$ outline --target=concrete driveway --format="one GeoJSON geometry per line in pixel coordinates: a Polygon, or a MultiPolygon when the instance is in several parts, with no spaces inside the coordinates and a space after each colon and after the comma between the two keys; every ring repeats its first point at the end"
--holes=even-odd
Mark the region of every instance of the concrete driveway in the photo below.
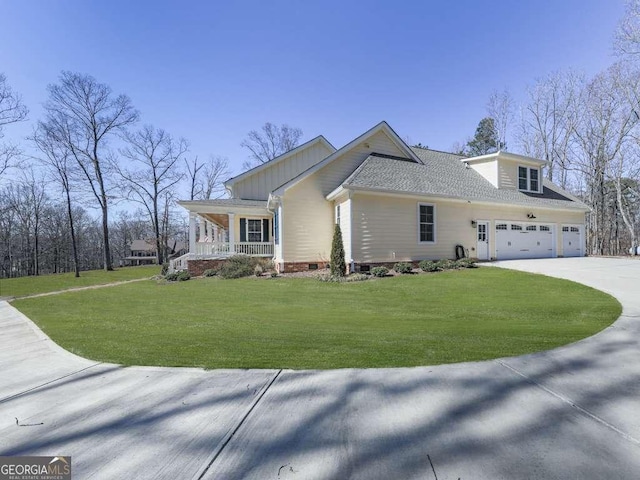
{"type": "Polygon", "coordinates": [[[72,455],[74,478],[259,479],[589,479],[639,478],[640,471],[640,260],[580,258],[500,262],[495,265],[572,279],[611,293],[624,305],[623,315],[614,325],[592,338],[548,352],[493,361],[418,368],[320,371],[235,370],[223,371],[135,367],[125,368],[83,360],[59,348],[7,303],[0,304],[0,455],[72,455]]]}

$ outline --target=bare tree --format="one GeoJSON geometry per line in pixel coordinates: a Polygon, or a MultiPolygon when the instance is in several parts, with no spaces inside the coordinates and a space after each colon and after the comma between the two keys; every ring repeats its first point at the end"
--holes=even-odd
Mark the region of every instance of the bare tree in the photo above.
{"type": "Polygon", "coordinates": [[[204,199],[221,198],[226,192],[223,182],[230,176],[228,165],[228,158],[212,155],[204,165],[203,172],[201,178],[202,190],[201,198],[204,199]]]}
{"type": "Polygon", "coordinates": [[[265,163],[294,148],[298,145],[303,133],[301,129],[289,126],[284,124],[279,127],[267,121],[262,127],[260,132],[255,130],[249,132],[246,139],[241,142],[241,146],[248,149],[251,153],[249,160],[243,163],[243,168],[247,169],[265,163]]]}
{"type": "Polygon", "coordinates": [[[109,137],[117,133],[138,120],[138,113],[134,108],[129,98],[125,95],[114,96],[110,87],[99,82],[91,76],[66,71],[61,74],[58,84],[48,85],[49,99],[45,105],[47,120],[54,132],[56,140],[63,142],[77,163],[91,193],[97,201],[102,213],[102,221],[104,265],[105,270],[113,270],[110,248],[108,212],[110,201],[105,173],[107,153],[107,144],[109,137]]]}
{"type": "Polygon", "coordinates": [[[153,228],[155,238],[158,264],[162,264],[166,259],[166,251],[167,244],[166,229],[162,228],[161,219],[165,217],[162,212],[169,207],[162,204],[162,199],[167,196],[182,178],[182,174],[179,170],[179,162],[188,149],[187,141],[182,139],[175,141],[166,131],[147,125],[138,131],[126,133],[125,137],[128,145],[120,151],[121,155],[130,160],[129,166],[125,168],[115,164],[114,167],[125,183],[124,188],[129,199],[142,205],[148,214],[153,228]]]}
{"type": "Polygon", "coordinates": [[[185,160],[187,171],[187,178],[189,182],[190,194],[190,200],[200,199],[201,200],[224,197],[226,190],[223,183],[230,175],[227,158],[219,156],[211,155],[208,160],[203,162],[199,160],[197,156],[191,161],[185,160]]]}
{"type": "Polygon", "coordinates": [[[487,113],[494,120],[494,124],[498,139],[498,143],[502,150],[507,150],[507,133],[514,119],[514,101],[509,91],[506,89],[501,92],[493,91],[489,98],[487,105],[487,113]]]}
{"type": "Polygon", "coordinates": [[[632,98],[640,98],[640,76],[622,63],[616,63],[605,72],[596,76],[584,89],[580,99],[581,115],[574,129],[577,165],[585,179],[587,187],[587,199],[593,210],[588,222],[590,251],[595,254],[607,253],[609,249],[604,233],[607,222],[607,180],[612,163],[621,155],[625,145],[633,140],[633,133],[638,124],[638,115],[628,100],[629,92],[633,92],[632,98]]]}
{"type": "Polygon", "coordinates": [[[39,160],[47,169],[51,178],[60,185],[65,197],[68,222],[72,246],[73,262],[74,270],[76,278],[80,277],[80,268],[76,235],[74,224],[72,199],[71,196],[73,179],[77,177],[77,167],[71,153],[64,142],[61,142],[56,136],[55,127],[46,123],[39,122],[38,126],[35,131],[32,137],[33,142],[42,155],[39,160]]]}
{"type": "Polygon", "coordinates": [[[193,200],[197,198],[200,198],[202,186],[199,181],[199,173],[205,165],[199,161],[198,156],[194,156],[193,160],[185,159],[185,163],[187,170],[187,178],[189,182],[189,199],[193,200]]]}
{"type": "Polygon", "coordinates": [[[577,102],[579,93],[585,83],[581,76],[569,72],[567,73],[555,73],[543,79],[538,80],[533,87],[528,88],[528,102],[523,107],[517,133],[518,142],[520,147],[526,155],[548,161],[547,178],[552,181],[556,180],[563,188],[567,188],[572,155],[571,149],[574,130],[580,108],[577,102]]]}
{"type": "MultiPolygon", "coordinates": [[[[25,120],[27,116],[28,111],[21,98],[8,84],[5,75],[0,72],[0,139],[4,138],[3,127],[7,125],[25,120]]],[[[0,143],[0,176],[10,167],[14,165],[14,162],[20,153],[18,147],[12,144],[0,143]]]]}
{"type": "Polygon", "coordinates": [[[625,13],[619,24],[615,34],[614,43],[614,50],[618,55],[635,57],[640,56],[640,0],[629,0],[626,5],[625,13]]]}

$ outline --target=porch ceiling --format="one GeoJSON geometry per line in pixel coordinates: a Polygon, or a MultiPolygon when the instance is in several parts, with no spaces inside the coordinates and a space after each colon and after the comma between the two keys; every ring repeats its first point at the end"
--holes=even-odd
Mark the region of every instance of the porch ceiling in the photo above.
{"type": "Polygon", "coordinates": [[[199,215],[204,218],[220,226],[226,230],[228,230],[229,226],[229,219],[228,214],[204,213],[200,213],[199,215]]]}

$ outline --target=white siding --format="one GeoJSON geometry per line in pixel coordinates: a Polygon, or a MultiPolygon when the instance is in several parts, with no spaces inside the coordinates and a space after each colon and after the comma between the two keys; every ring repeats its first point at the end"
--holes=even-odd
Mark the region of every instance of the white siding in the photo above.
{"type": "Polygon", "coordinates": [[[479,163],[474,163],[470,165],[477,172],[490,182],[498,189],[499,184],[498,179],[498,160],[490,160],[490,161],[479,163]]]}
{"type": "MultiPolygon", "coordinates": [[[[351,198],[352,224],[352,251],[354,262],[366,263],[449,258],[455,258],[455,245],[460,244],[469,250],[470,257],[476,257],[476,229],[471,226],[471,220],[489,220],[489,251],[492,258],[495,253],[495,220],[527,221],[527,215],[532,209],[528,207],[481,205],[426,198],[406,198],[358,193],[351,198]],[[435,204],[436,230],[436,243],[419,243],[417,211],[419,203],[435,204]]],[[[537,217],[535,221],[553,223],[559,232],[561,223],[584,224],[584,213],[533,209],[537,217]]],[[[562,248],[560,235],[556,240],[556,253],[561,254],[562,248]]]]}
{"type": "Polygon", "coordinates": [[[325,196],[336,188],[373,152],[406,157],[384,132],[379,132],[361,144],[349,150],[305,179],[291,187],[284,194],[284,207],[283,254],[285,262],[303,262],[329,259],[334,225],[334,209],[333,202],[326,201],[325,196]]]}
{"type": "Polygon", "coordinates": [[[284,160],[275,163],[271,166],[246,177],[233,185],[232,198],[238,198],[254,200],[267,200],[270,192],[321,161],[333,152],[321,142],[318,142],[284,160]]]}
{"type": "Polygon", "coordinates": [[[340,206],[340,224],[345,252],[345,260],[348,266],[352,260],[351,231],[351,200],[347,198],[335,204],[340,206]]]}

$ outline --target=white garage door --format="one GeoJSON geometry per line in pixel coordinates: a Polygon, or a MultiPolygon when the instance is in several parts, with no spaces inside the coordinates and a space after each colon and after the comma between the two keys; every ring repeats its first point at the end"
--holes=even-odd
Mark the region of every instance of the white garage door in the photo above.
{"type": "Polygon", "coordinates": [[[555,252],[553,246],[554,241],[553,228],[553,224],[535,223],[509,222],[496,222],[496,232],[495,236],[496,246],[496,258],[501,260],[510,259],[540,258],[555,257],[555,252]]]}
{"type": "Polygon", "coordinates": [[[564,257],[574,257],[583,255],[582,251],[581,230],[582,227],[578,226],[566,226],[562,226],[563,254],[564,257]]]}

